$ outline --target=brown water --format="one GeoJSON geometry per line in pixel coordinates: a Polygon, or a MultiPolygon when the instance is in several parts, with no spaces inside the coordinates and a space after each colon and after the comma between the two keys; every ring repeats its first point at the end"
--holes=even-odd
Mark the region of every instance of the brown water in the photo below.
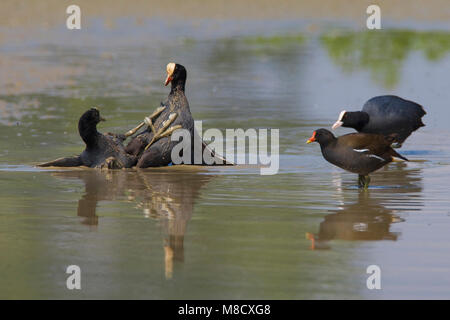
{"type": "MultiPolygon", "coordinates": [[[[17,38],[24,30],[1,28],[0,64],[3,70],[0,81],[0,298],[117,298],[150,299],[245,298],[290,299],[341,298],[450,298],[450,201],[448,195],[450,183],[449,109],[450,31],[447,25],[409,22],[406,28],[393,22],[383,31],[371,32],[334,21],[307,23],[303,20],[234,21],[230,20],[165,23],[157,19],[143,20],[138,26],[127,18],[115,20],[114,27],[105,27],[101,19],[90,20],[89,28],[70,33],[59,25],[17,38]],[[40,170],[34,164],[61,156],[79,153],[84,146],[76,131],[79,114],[95,104],[108,121],[100,126],[101,131],[125,132],[154,110],[169,91],[162,86],[165,65],[170,61],[180,62],[188,68],[187,94],[195,120],[203,120],[203,128],[280,128],[280,172],[273,176],[261,176],[257,167],[240,166],[223,168],[179,167],[101,172],[93,169],[61,170],[40,170]],[[423,104],[428,113],[423,121],[427,124],[407,140],[400,152],[412,162],[393,163],[372,175],[372,186],[367,192],[356,189],[357,176],[332,166],[322,158],[318,146],[304,144],[314,129],[331,126],[342,109],[358,110],[367,99],[380,94],[396,94],[423,104]],[[66,290],[67,265],[80,265],[82,272],[82,290],[66,290]],[[366,268],[374,263],[382,270],[382,290],[368,290],[366,268]]],[[[352,131],[340,128],[338,135],[352,131]]]]}

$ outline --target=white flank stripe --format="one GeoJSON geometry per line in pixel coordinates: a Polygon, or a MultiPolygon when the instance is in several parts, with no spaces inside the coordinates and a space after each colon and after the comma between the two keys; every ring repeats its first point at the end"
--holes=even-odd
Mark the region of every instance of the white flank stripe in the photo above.
{"type": "Polygon", "coordinates": [[[384,159],[378,156],[371,154],[368,156],[371,157],[378,159],[382,161],[384,161],[384,159]]]}
{"type": "Polygon", "coordinates": [[[354,151],[359,152],[366,152],[370,150],[368,149],[353,149],[354,151]]]}

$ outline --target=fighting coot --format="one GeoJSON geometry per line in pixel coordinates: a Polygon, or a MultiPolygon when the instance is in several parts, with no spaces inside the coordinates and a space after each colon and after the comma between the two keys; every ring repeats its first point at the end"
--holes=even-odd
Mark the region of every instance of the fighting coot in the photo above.
{"type": "Polygon", "coordinates": [[[126,137],[125,135],[115,134],[110,133],[104,134],[97,131],[97,125],[100,121],[104,121],[97,108],[91,108],[80,117],[78,125],[79,133],[86,146],[85,150],[78,156],[69,157],[56,159],[56,160],[37,165],[43,167],[55,166],[64,167],[81,166],[116,169],[121,168],[131,168],[136,162],[136,158],[126,153],[122,143],[126,137]]]}
{"type": "Polygon", "coordinates": [[[173,63],[167,64],[167,76],[165,82],[166,87],[171,82],[171,90],[166,101],[161,103],[161,107],[155,112],[157,116],[153,124],[154,115],[146,118],[145,123],[149,126],[146,130],[138,135],[127,145],[126,150],[129,154],[139,157],[139,159],[136,166],[141,168],[157,166],[165,166],[171,163],[171,152],[174,146],[180,142],[176,141],[170,141],[170,134],[177,129],[182,128],[190,132],[192,142],[194,137],[194,121],[190,111],[189,104],[185,95],[185,86],[187,74],[185,67],[179,64],[173,63]]]}
{"type": "Polygon", "coordinates": [[[335,129],[341,126],[353,128],[359,132],[379,134],[385,135],[396,134],[393,140],[397,147],[401,147],[402,144],[411,133],[424,125],[421,119],[426,113],[422,106],[414,102],[403,99],[397,96],[389,95],[373,97],[365,103],[361,111],[353,112],[341,111],[338,121],[331,127],[335,129]]]}
{"type": "Polygon", "coordinates": [[[393,156],[408,161],[407,159],[396,152],[391,146],[393,139],[391,136],[386,137],[382,135],[361,133],[353,133],[341,136],[337,138],[328,130],[324,129],[317,129],[306,143],[319,142],[323,156],[327,161],[341,168],[359,175],[359,186],[367,188],[370,182],[369,173],[379,169],[393,160],[393,156]]]}

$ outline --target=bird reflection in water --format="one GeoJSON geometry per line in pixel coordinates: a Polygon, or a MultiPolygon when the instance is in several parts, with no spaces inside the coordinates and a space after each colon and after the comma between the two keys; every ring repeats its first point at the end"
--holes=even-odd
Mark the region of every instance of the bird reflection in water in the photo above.
{"type": "MultiPolygon", "coordinates": [[[[377,179],[381,185],[392,187],[382,187],[375,190],[371,190],[364,192],[353,190],[351,191],[358,192],[358,197],[356,202],[348,204],[342,199],[337,202],[341,203],[339,210],[330,210],[330,214],[326,215],[324,219],[320,224],[318,233],[306,233],[306,239],[310,240],[311,244],[311,250],[326,249],[330,249],[329,241],[334,240],[359,241],[374,241],[385,240],[396,241],[401,233],[391,231],[391,224],[405,221],[397,213],[416,210],[406,207],[404,203],[413,203],[415,207],[420,206],[421,180],[421,174],[420,169],[408,169],[404,163],[394,163],[385,170],[380,170],[377,174],[377,179]],[[385,205],[395,207],[395,209],[386,208],[385,205]]],[[[344,197],[343,190],[338,191],[341,197],[344,197]]]]}
{"type": "Polygon", "coordinates": [[[172,170],[157,170],[150,171],[135,170],[110,170],[106,171],[92,170],[60,171],[52,175],[67,179],[79,179],[85,183],[85,193],[78,202],[78,216],[83,217],[82,223],[91,227],[96,227],[99,221],[96,211],[98,202],[104,200],[126,200],[135,203],[134,207],[142,210],[145,217],[155,219],[160,222],[164,237],[163,244],[165,255],[165,274],[167,279],[172,278],[175,263],[184,261],[184,239],[188,222],[192,216],[195,200],[199,195],[200,189],[215,176],[201,173],[200,169],[185,169],[188,171],[172,170]]]}

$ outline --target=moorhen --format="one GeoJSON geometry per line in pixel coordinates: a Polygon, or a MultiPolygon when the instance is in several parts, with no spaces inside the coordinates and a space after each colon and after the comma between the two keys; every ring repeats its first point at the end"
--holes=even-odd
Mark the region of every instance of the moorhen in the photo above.
{"type": "Polygon", "coordinates": [[[385,95],[372,98],[365,103],[361,111],[353,112],[341,111],[339,118],[332,127],[333,130],[341,126],[353,128],[359,132],[366,133],[382,134],[387,136],[391,134],[396,134],[393,141],[395,147],[400,148],[403,142],[416,130],[424,125],[421,119],[426,113],[423,107],[415,102],[409,101],[393,95],[385,95]]]}
{"type": "Polygon", "coordinates": [[[409,160],[396,152],[391,146],[393,138],[390,136],[386,136],[375,134],[357,133],[353,133],[341,136],[337,138],[328,130],[322,128],[314,131],[307,143],[318,142],[320,145],[323,157],[329,162],[341,168],[359,175],[359,187],[367,188],[370,182],[369,174],[374,171],[393,161],[393,156],[407,161],[409,160]]]}
{"type": "Polygon", "coordinates": [[[117,169],[122,168],[131,168],[136,162],[136,158],[126,153],[123,145],[126,135],[108,133],[104,134],[97,131],[97,124],[101,121],[106,121],[101,117],[98,108],[91,108],[80,117],[78,125],[79,133],[86,146],[85,150],[81,154],[77,156],[56,159],[56,160],[40,164],[37,166],[44,167],[54,166],[63,167],[85,166],[89,167],[117,169]]]}

